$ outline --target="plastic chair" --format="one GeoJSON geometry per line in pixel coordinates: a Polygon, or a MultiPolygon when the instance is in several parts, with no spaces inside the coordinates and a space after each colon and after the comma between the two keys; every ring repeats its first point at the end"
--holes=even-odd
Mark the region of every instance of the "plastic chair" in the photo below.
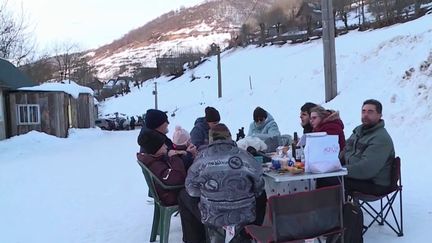
{"type": "Polygon", "coordinates": [[[154,211],[150,242],[154,242],[156,240],[156,236],[159,235],[161,243],[168,243],[171,216],[178,211],[178,205],[168,206],[164,206],[159,198],[155,188],[155,184],[157,184],[165,190],[178,190],[184,187],[184,185],[170,186],[166,185],[155,176],[141,161],[137,161],[141,168],[148,186],[150,192],[154,199],[154,211]]]}
{"type": "Polygon", "coordinates": [[[335,234],[338,237],[332,237],[335,242],[343,232],[342,204],[343,200],[342,189],[340,185],[335,186],[325,187],[316,190],[291,194],[270,196],[268,203],[270,212],[270,226],[262,226],[250,225],[246,226],[246,231],[258,242],[303,242],[307,239],[316,238],[320,236],[327,236],[335,234]]]}
{"type": "Polygon", "coordinates": [[[380,226],[385,224],[391,228],[399,237],[403,236],[403,222],[402,199],[402,191],[401,168],[401,161],[399,157],[396,157],[393,162],[391,172],[391,186],[389,192],[381,195],[372,195],[359,192],[353,192],[351,196],[353,197],[354,201],[359,204],[363,211],[364,211],[372,217],[372,221],[366,226],[365,224],[363,231],[363,235],[376,221],[380,226]],[[394,202],[399,198],[399,220],[396,214],[394,208],[394,202]],[[370,202],[380,201],[380,207],[378,208],[374,207],[370,202]],[[393,222],[387,220],[390,212],[392,216],[393,222]]]}

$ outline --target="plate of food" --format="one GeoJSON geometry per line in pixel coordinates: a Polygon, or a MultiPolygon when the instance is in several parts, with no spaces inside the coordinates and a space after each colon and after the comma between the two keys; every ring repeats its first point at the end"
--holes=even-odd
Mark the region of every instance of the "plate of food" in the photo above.
{"type": "Polygon", "coordinates": [[[293,174],[299,174],[304,172],[304,168],[292,167],[290,167],[289,172],[293,174]]]}

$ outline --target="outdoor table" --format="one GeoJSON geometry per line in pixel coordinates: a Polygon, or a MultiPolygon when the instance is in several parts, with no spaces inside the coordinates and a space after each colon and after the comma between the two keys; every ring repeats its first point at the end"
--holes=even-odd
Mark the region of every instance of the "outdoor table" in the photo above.
{"type": "Polygon", "coordinates": [[[289,172],[286,172],[282,174],[277,171],[272,170],[264,172],[264,177],[267,196],[288,194],[296,192],[309,191],[315,189],[315,183],[316,179],[320,178],[331,177],[338,177],[340,181],[342,186],[342,190],[344,190],[344,183],[343,176],[347,175],[347,171],[346,168],[342,168],[341,170],[333,172],[323,173],[309,173],[293,174],[289,172]]]}

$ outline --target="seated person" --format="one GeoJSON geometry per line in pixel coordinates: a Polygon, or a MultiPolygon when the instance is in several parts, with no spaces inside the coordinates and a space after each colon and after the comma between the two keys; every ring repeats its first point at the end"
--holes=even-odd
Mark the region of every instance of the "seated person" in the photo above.
{"type": "Polygon", "coordinates": [[[257,107],[253,113],[253,117],[254,121],[249,126],[248,136],[252,136],[257,137],[264,141],[268,147],[268,151],[274,151],[279,146],[279,142],[280,132],[277,124],[271,115],[261,107],[257,107]]]}
{"type": "Polygon", "coordinates": [[[301,108],[300,114],[301,124],[303,128],[303,134],[310,133],[311,133],[313,129],[310,123],[310,111],[313,107],[318,106],[315,104],[310,102],[306,102],[301,108]]]}
{"type": "Polygon", "coordinates": [[[310,118],[310,122],[314,132],[325,132],[329,135],[338,135],[338,139],[340,150],[342,150],[345,146],[344,125],[341,119],[340,120],[339,112],[331,110],[327,110],[320,106],[316,106],[309,111],[311,111],[310,118]]]}
{"type": "Polygon", "coordinates": [[[344,149],[340,155],[341,162],[344,164],[348,171],[348,175],[345,178],[345,187],[348,194],[350,194],[354,191],[358,191],[367,194],[379,195],[387,193],[389,189],[391,181],[391,167],[395,157],[395,152],[392,140],[385,127],[384,121],[382,118],[382,105],[378,100],[371,99],[364,101],[362,108],[361,117],[362,124],[355,128],[352,134],[347,141],[344,149]]]}
{"type": "MultiPolygon", "coordinates": [[[[325,132],[329,135],[338,135],[338,139],[340,150],[341,151],[345,146],[344,125],[342,121],[339,116],[339,112],[324,109],[322,106],[316,106],[310,109],[310,123],[313,129],[312,132],[325,132]]],[[[319,188],[327,186],[338,185],[340,180],[336,177],[328,177],[326,178],[318,178],[316,184],[316,188],[319,188]]]]}
{"type": "Polygon", "coordinates": [[[264,189],[264,185],[262,165],[258,162],[246,151],[238,148],[233,140],[227,127],[223,124],[218,124],[210,130],[209,135],[210,143],[208,147],[202,150],[189,170],[185,184],[186,190],[182,190],[179,195],[179,209],[181,218],[183,233],[183,241],[187,243],[196,242],[205,242],[205,232],[203,224],[219,227],[224,226],[235,225],[240,227],[250,223],[262,224],[264,218],[266,205],[266,195],[264,189]]]}
{"type": "MultiPolygon", "coordinates": [[[[169,121],[168,123],[168,117],[165,112],[158,110],[154,109],[150,109],[146,111],[145,120],[145,125],[143,125],[137,140],[138,140],[138,144],[141,144],[142,135],[148,132],[149,130],[159,132],[165,139],[165,144],[167,145],[168,155],[170,157],[174,155],[180,155],[184,163],[186,168],[189,168],[193,161],[197,152],[195,146],[191,145],[191,144],[185,149],[180,150],[174,147],[172,140],[167,137],[169,121]]],[[[142,153],[142,146],[140,151],[142,153]]]]}
{"type": "MultiPolygon", "coordinates": [[[[190,138],[190,134],[184,129],[179,126],[176,126],[176,128],[173,134],[173,150],[175,150],[175,154],[180,155],[180,156],[183,160],[184,161],[186,170],[190,167],[197,153],[197,150],[195,146],[191,143],[190,138]]],[[[172,155],[169,150],[169,156],[171,156],[172,155]]]]}
{"type": "MultiPolygon", "coordinates": [[[[184,164],[182,160],[179,156],[175,155],[168,157],[167,145],[165,144],[166,138],[160,133],[153,130],[146,130],[140,134],[141,139],[139,140],[141,148],[141,151],[137,155],[137,159],[143,163],[148,167],[150,171],[164,183],[167,185],[183,185],[186,177],[186,172],[184,164]]],[[[156,184],[156,191],[160,199],[164,205],[168,206],[177,204],[177,198],[178,190],[165,190],[156,184]]]]}
{"type": "Polygon", "coordinates": [[[194,126],[194,127],[191,131],[190,135],[192,144],[195,145],[196,148],[200,149],[200,147],[208,145],[209,141],[209,129],[213,127],[218,124],[220,120],[220,116],[218,111],[213,107],[206,107],[205,110],[205,117],[201,117],[196,120],[194,126]]]}
{"type": "Polygon", "coordinates": [[[173,135],[173,140],[172,138],[173,143],[173,147],[177,150],[184,150],[184,152],[191,143],[191,140],[190,135],[187,131],[180,126],[176,126],[173,135]]]}

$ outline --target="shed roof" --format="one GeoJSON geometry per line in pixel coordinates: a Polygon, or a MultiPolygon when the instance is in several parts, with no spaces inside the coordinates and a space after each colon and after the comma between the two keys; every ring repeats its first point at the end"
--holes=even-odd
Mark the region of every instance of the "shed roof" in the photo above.
{"type": "Polygon", "coordinates": [[[9,89],[17,89],[21,87],[29,87],[37,85],[26,75],[22,72],[10,62],[4,59],[0,58],[0,87],[6,88],[9,89]]]}
{"type": "Polygon", "coordinates": [[[29,87],[23,87],[18,89],[21,91],[25,91],[54,92],[52,91],[63,92],[69,94],[75,98],[79,98],[79,94],[89,94],[93,95],[93,93],[94,93],[92,89],[87,87],[78,85],[78,84],[73,81],[69,80],[63,80],[63,81],[52,83],[44,83],[37,86],[29,87]]]}

